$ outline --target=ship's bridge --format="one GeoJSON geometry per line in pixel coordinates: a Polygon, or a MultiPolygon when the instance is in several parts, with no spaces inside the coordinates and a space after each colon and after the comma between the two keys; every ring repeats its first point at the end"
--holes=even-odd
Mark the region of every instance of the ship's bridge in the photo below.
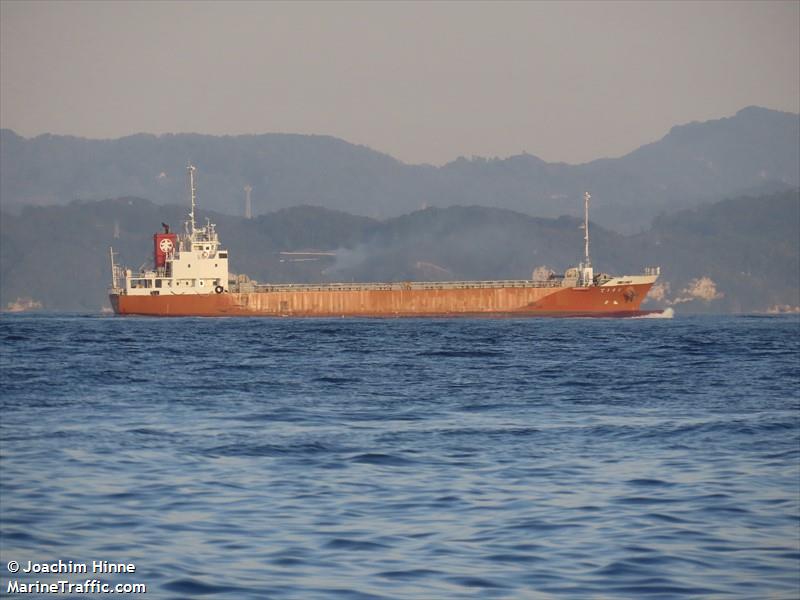
{"type": "Polygon", "coordinates": [[[215,232],[211,235],[200,235],[196,232],[194,236],[184,238],[181,248],[167,254],[164,266],[151,270],[145,270],[135,273],[129,269],[124,273],[125,293],[132,295],[148,295],[222,293],[228,289],[228,251],[221,247],[215,232]]]}
{"type": "Polygon", "coordinates": [[[206,219],[205,226],[195,226],[195,203],[194,167],[190,165],[189,170],[191,197],[191,210],[184,235],[179,236],[169,233],[169,226],[164,223],[165,233],[155,235],[155,254],[154,267],[151,271],[143,269],[136,273],[129,269],[123,271],[113,264],[113,249],[112,252],[112,265],[113,287],[117,288],[118,275],[125,281],[122,293],[130,295],[149,295],[218,294],[228,291],[228,251],[221,247],[215,224],[206,219]]]}

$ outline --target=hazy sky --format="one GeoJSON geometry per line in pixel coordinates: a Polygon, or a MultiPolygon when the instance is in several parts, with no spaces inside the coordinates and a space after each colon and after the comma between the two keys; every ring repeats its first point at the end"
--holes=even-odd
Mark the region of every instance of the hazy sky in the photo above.
{"type": "Polygon", "coordinates": [[[526,151],[549,161],[579,162],[623,154],[663,136],[673,124],[729,116],[749,104],[800,113],[800,1],[714,2],[298,2],[23,2],[2,0],[0,12],[0,125],[27,137],[47,132],[97,138],[118,137],[134,133],[193,132],[219,134],[280,132],[329,134],[385,152],[405,162],[442,164],[461,155],[506,156],[526,151]]]}

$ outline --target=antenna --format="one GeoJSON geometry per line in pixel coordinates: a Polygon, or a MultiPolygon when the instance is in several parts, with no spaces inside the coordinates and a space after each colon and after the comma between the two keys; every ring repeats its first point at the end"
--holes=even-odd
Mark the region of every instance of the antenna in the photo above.
{"type": "Polygon", "coordinates": [[[252,219],[252,213],[251,194],[253,187],[249,185],[245,185],[244,190],[246,195],[245,200],[245,219],[252,219]]]}
{"type": "Polygon", "coordinates": [[[191,227],[191,234],[194,235],[195,231],[195,216],[196,198],[195,175],[196,168],[189,162],[187,169],[189,177],[191,202],[191,210],[189,214],[191,227]]]}
{"type": "Polygon", "coordinates": [[[584,234],[585,248],[585,266],[587,267],[591,266],[591,263],[589,251],[589,201],[591,196],[588,192],[584,192],[584,228],[585,236],[584,234]]]}

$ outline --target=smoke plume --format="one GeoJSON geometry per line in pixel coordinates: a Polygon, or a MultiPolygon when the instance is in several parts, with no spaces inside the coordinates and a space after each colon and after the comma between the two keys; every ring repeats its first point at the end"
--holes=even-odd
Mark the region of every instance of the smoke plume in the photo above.
{"type": "Polygon", "coordinates": [[[702,300],[708,302],[724,297],[724,293],[717,291],[716,284],[709,276],[704,276],[692,280],[681,292],[681,296],[673,300],[670,304],[677,304],[689,302],[696,300],[702,300]]]}

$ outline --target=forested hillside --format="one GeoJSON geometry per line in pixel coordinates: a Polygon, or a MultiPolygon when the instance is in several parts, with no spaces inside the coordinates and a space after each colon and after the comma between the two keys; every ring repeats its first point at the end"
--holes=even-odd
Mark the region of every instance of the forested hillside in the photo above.
{"type": "MultiPolygon", "coordinates": [[[[201,211],[217,224],[223,244],[230,250],[231,270],[267,282],[446,280],[528,278],[538,266],[560,271],[580,260],[583,249],[581,223],[575,217],[537,218],[504,209],[481,207],[429,208],[383,221],[317,207],[301,206],[277,211],[251,220],[201,211]],[[311,252],[303,256],[281,252],[311,252]]],[[[621,274],[639,272],[643,266],[662,265],[663,276],[650,306],[675,306],[680,312],[762,312],[800,307],[800,190],[764,196],[736,198],[658,218],[649,231],[629,237],[591,224],[592,255],[596,270],[621,274]]],[[[159,205],[135,197],[97,202],[75,202],[66,206],[25,208],[19,215],[3,214],[0,223],[0,305],[4,307],[22,297],[40,302],[45,310],[98,311],[108,303],[104,292],[110,281],[109,246],[114,246],[120,261],[135,269],[152,261],[152,236],[164,221],[179,231],[186,218],[184,207],[159,205]]]]}

